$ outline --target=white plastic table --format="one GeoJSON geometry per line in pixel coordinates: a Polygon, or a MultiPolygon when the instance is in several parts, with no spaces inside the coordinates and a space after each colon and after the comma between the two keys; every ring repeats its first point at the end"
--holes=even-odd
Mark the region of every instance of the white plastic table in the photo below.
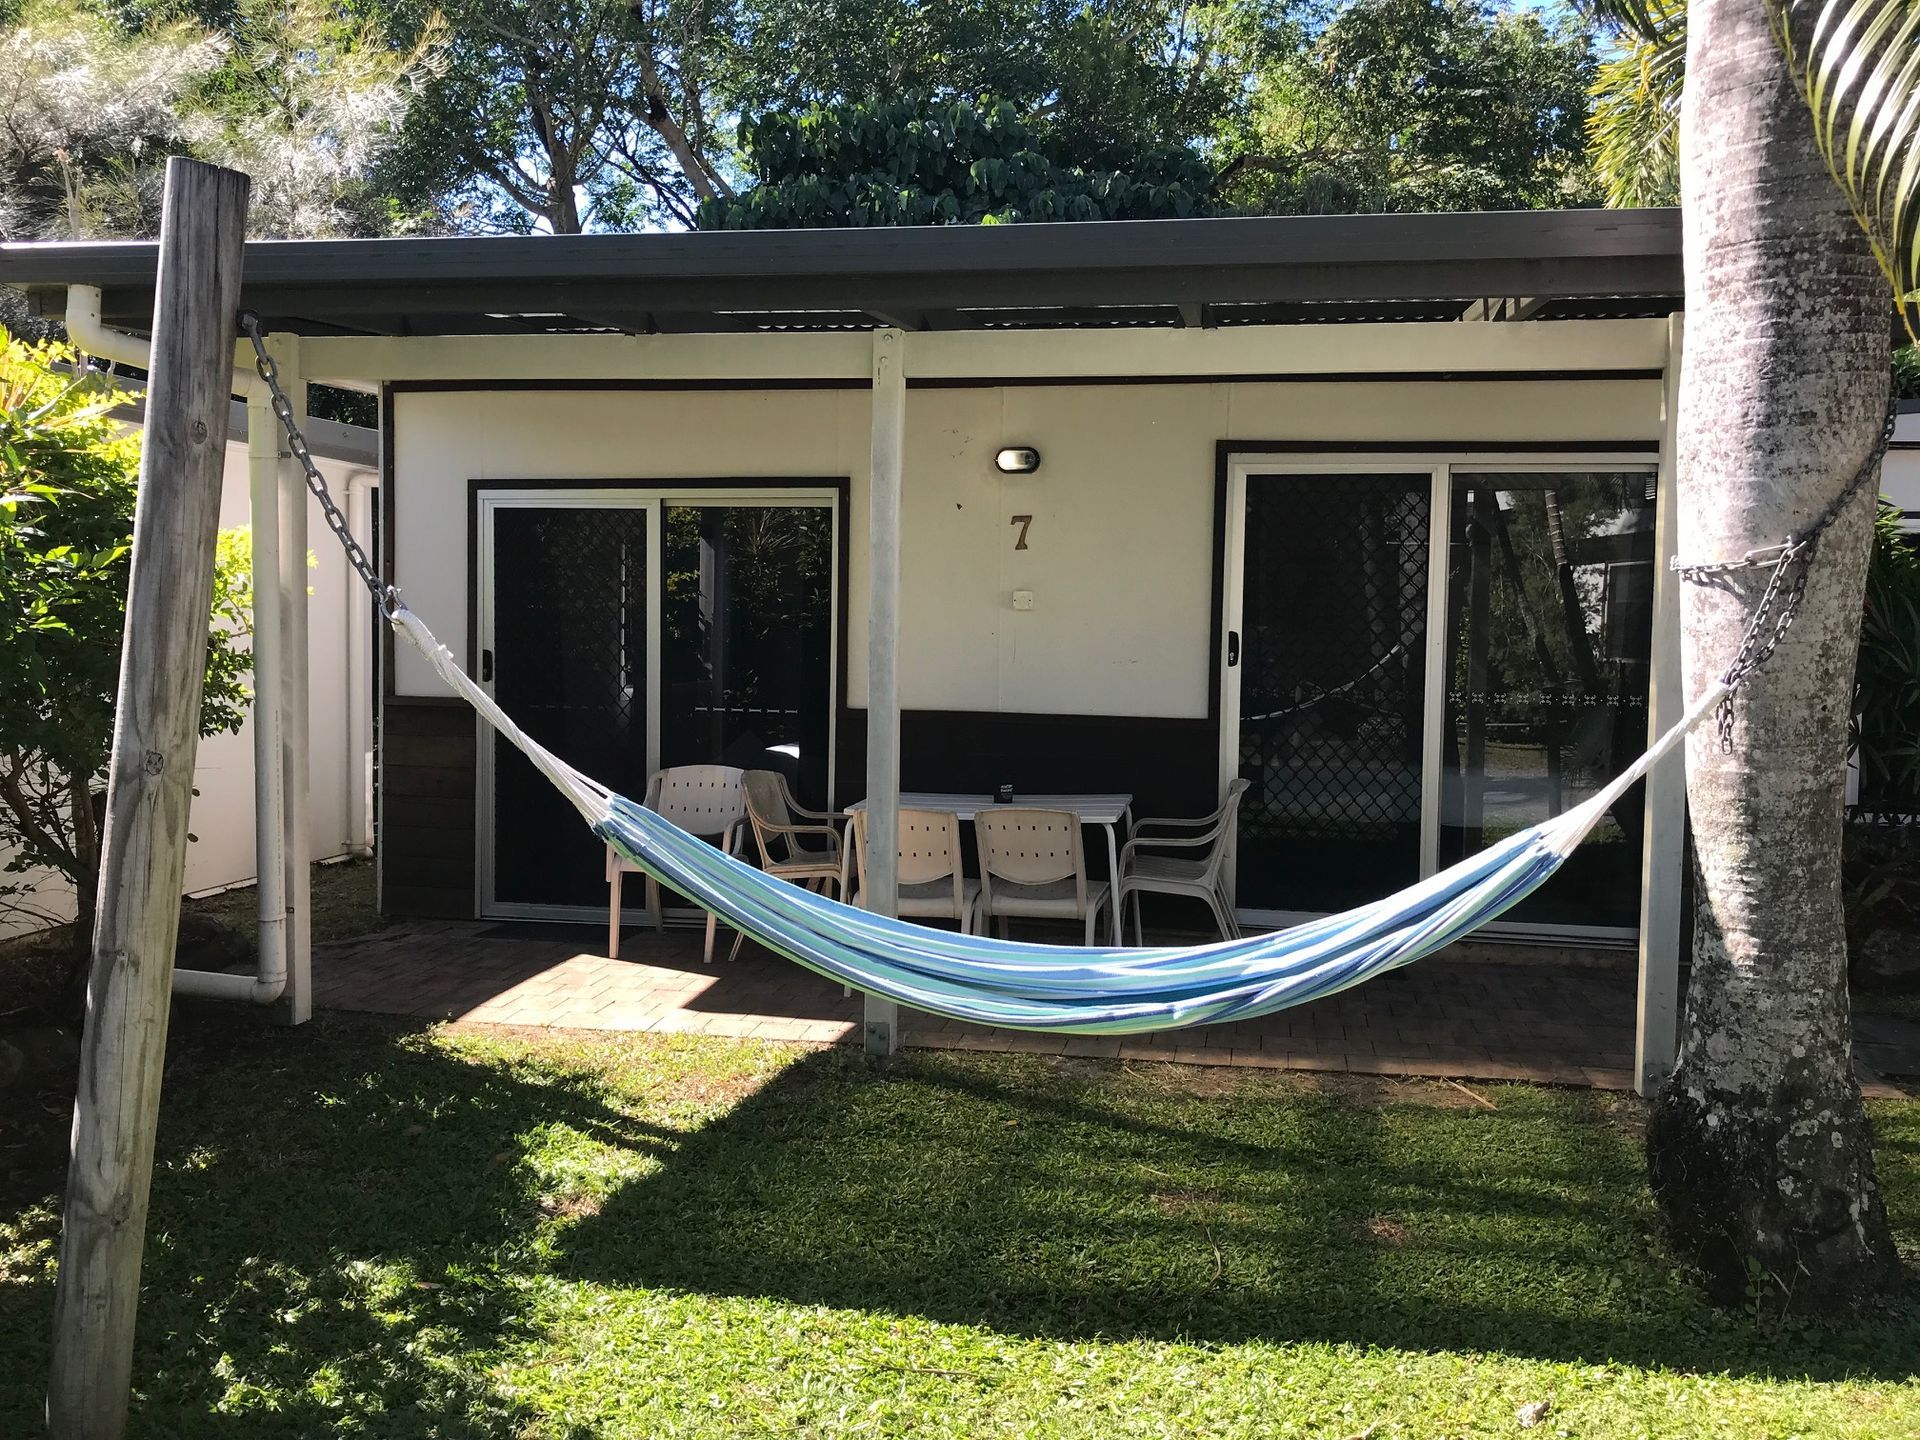
{"type": "MultiPolygon", "coordinates": [[[[1098,826],[1104,831],[1109,863],[1109,883],[1117,895],[1119,834],[1131,829],[1131,794],[1052,794],[1016,792],[1006,808],[1046,809],[1073,813],[1083,826],[1098,826]]],[[[898,800],[901,808],[951,813],[964,822],[971,822],[979,811],[997,808],[994,795],[938,792],[902,792],[898,800]]],[[[1123,944],[1117,897],[1110,905],[1116,947],[1123,944]]],[[[847,807],[849,813],[867,808],[865,799],[847,807]]]]}

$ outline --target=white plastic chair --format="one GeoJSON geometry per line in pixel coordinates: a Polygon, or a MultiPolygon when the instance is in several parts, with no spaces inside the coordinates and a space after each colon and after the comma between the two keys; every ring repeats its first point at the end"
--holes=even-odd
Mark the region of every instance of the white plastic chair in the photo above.
{"type": "Polygon", "coordinates": [[[841,832],[834,822],[847,819],[843,813],[814,811],[797,805],[782,774],[770,769],[745,771],[744,788],[748,822],[754,837],[761,870],[813,890],[839,886],[844,872],[841,832]],[[798,815],[807,823],[795,823],[798,815]]]}
{"type": "Polygon", "coordinates": [[[1250,785],[1244,778],[1231,781],[1222,807],[1211,815],[1193,818],[1148,818],[1140,820],[1120,853],[1116,904],[1123,919],[1131,901],[1135,944],[1143,943],[1140,896],[1147,892],[1184,896],[1205,901],[1212,911],[1223,938],[1234,939],[1241,937],[1227,888],[1226,866],[1241,798],[1250,785]],[[1148,850],[1199,851],[1197,855],[1173,856],[1141,853],[1148,850]],[[1150,830],[1197,831],[1192,834],[1145,834],[1150,830]]]}
{"type": "MultiPolygon", "coordinates": [[[[981,890],[981,882],[966,877],[958,818],[950,812],[901,809],[898,815],[898,917],[915,919],[940,918],[955,920],[961,933],[969,933],[981,890]]],[[[849,849],[854,876],[850,903],[864,907],[869,814],[863,810],[852,813],[849,849]]]]}
{"type": "MultiPolygon", "coordinates": [[[[643,804],[668,821],[696,836],[717,844],[726,853],[735,854],[746,815],[745,771],[715,764],[664,768],[651,777],[643,804]]],[[[610,885],[609,958],[617,958],[621,925],[623,875],[640,869],[609,847],[607,854],[607,877],[610,885]]],[[[657,933],[665,928],[658,883],[649,875],[646,884],[647,910],[657,933]]],[[[708,911],[703,958],[709,964],[713,958],[717,917],[708,911]]]]}
{"type": "Polygon", "coordinates": [[[1097,917],[1111,898],[1109,882],[1088,880],[1082,845],[1081,821],[1073,812],[993,806],[975,812],[975,826],[981,874],[980,914],[997,918],[1004,937],[1008,917],[1085,920],[1085,944],[1094,944],[1097,917]]]}

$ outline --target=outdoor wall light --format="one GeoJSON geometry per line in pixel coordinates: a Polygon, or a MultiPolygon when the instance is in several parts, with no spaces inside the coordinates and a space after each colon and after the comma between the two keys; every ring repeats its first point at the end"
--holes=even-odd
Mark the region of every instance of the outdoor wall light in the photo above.
{"type": "Polygon", "coordinates": [[[1041,458],[1038,450],[1030,447],[1005,447],[996,452],[995,462],[997,469],[1004,473],[1015,474],[1031,474],[1039,468],[1041,458]]]}

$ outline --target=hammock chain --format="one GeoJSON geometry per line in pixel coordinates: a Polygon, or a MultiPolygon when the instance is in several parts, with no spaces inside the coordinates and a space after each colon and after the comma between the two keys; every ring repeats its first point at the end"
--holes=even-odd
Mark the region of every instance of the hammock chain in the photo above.
{"type": "Polygon", "coordinates": [[[1772,657],[1792,626],[1803,603],[1813,552],[1820,537],[1835,523],[1850,500],[1878,470],[1893,437],[1898,415],[1898,401],[1890,399],[1886,419],[1875,445],[1845,488],[1806,526],[1792,533],[1782,544],[1751,550],[1734,561],[1686,564],[1675,558],[1671,567],[1683,580],[1699,583],[1742,570],[1770,565],[1768,581],[1743,633],[1740,647],[1720,679],[1728,688],[1716,711],[1716,728],[1722,754],[1734,750],[1734,698],[1740,686],[1772,657]]]}
{"type": "Polygon", "coordinates": [[[397,590],[383,581],[369,556],[353,534],[349,520],[333,498],[294,416],[292,404],[280,381],[278,365],[266,345],[260,317],[247,310],[239,315],[240,326],[251,342],[255,355],[255,368],[269,391],[272,409],[284,433],[289,454],[302,467],[307,487],[320,505],[326,524],[343,546],[347,562],[369,590],[383,619],[391,622],[398,604],[397,590]]]}

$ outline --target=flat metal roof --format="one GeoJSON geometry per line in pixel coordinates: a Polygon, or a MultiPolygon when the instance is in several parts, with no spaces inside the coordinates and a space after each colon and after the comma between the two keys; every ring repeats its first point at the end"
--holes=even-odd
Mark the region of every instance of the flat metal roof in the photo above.
{"type": "MultiPolygon", "coordinates": [[[[1467,318],[1570,318],[1664,313],[1679,307],[1682,283],[1678,210],[1595,210],[1237,218],[1050,224],[553,236],[253,242],[247,246],[242,301],[276,328],[305,334],[440,335],[518,333],[816,331],[894,325],[915,329],[1213,325],[1467,318]]],[[[25,287],[43,313],[60,314],[69,283],[99,286],[107,323],[143,330],[150,321],[157,246],[151,241],[0,244],[0,283],[25,287]]]]}

